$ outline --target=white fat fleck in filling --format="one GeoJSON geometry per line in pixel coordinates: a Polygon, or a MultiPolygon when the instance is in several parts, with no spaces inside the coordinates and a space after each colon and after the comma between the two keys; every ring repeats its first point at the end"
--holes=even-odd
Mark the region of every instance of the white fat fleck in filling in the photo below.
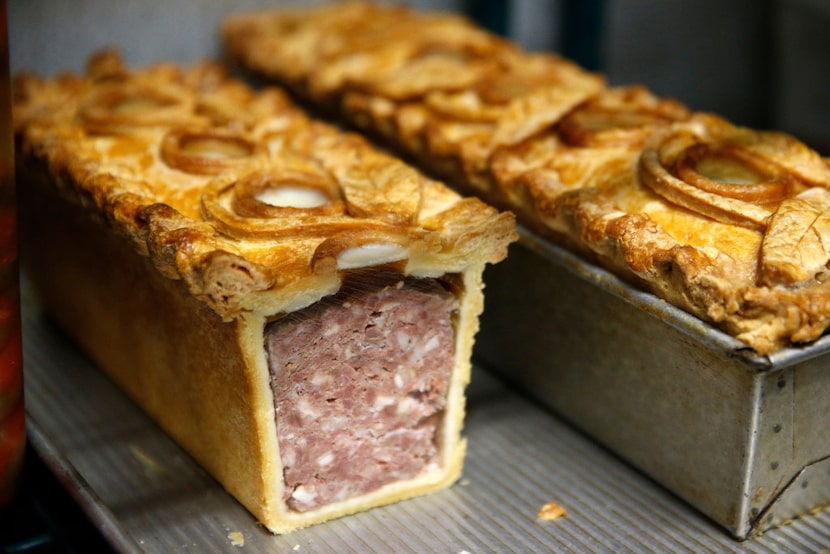
{"type": "Polygon", "coordinates": [[[317,374],[313,376],[309,381],[313,386],[321,388],[334,385],[334,380],[333,376],[324,374],[317,374]]]}
{"type": "Polygon", "coordinates": [[[428,353],[437,348],[440,344],[439,340],[436,336],[432,336],[424,346],[424,353],[428,353]]]}
{"type": "Polygon", "coordinates": [[[319,467],[325,467],[331,464],[334,460],[334,453],[328,452],[323,455],[317,458],[316,462],[319,467]]]}
{"type": "Polygon", "coordinates": [[[315,418],[319,414],[306,399],[302,399],[297,402],[297,408],[300,413],[309,419],[315,418]]]}
{"type": "Polygon", "coordinates": [[[296,501],[305,504],[311,503],[317,498],[318,494],[315,492],[311,491],[302,484],[294,489],[292,496],[296,501]]]}
{"type": "Polygon", "coordinates": [[[379,410],[391,405],[395,404],[396,400],[395,396],[379,395],[375,398],[373,405],[374,410],[379,410]]]}
{"type": "Polygon", "coordinates": [[[412,342],[412,339],[409,333],[404,332],[400,332],[395,335],[398,346],[401,350],[407,350],[412,342]]]}
{"type": "Polygon", "coordinates": [[[323,332],[324,336],[331,336],[336,334],[340,332],[341,328],[339,324],[335,322],[325,323],[323,328],[323,332]]]}
{"type": "Polygon", "coordinates": [[[396,407],[396,414],[400,415],[408,413],[414,411],[418,407],[419,403],[418,401],[410,397],[405,397],[399,401],[396,407]]]}
{"type": "Polygon", "coordinates": [[[389,243],[368,243],[363,245],[344,250],[337,256],[337,265],[340,270],[380,265],[394,262],[406,259],[409,255],[409,249],[400,245],[389,243]]]}

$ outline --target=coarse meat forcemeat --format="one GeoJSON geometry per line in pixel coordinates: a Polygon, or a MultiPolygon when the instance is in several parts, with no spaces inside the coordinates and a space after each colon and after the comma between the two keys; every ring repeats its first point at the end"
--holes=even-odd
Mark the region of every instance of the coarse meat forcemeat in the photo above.
{"type": "Polygon", "coordinates": [[[15,113],[23,246],[28,275],[52,315],[121,386],[270,530],[279,533],[448,486],[459,476],[465,447],[461,432],[472,345],[483,301],[481,275],[485,264],[501,260],[515,235],[514,217],[456,193],[368,145],[364,140],[308,118],[276,88],[254,92],[209,62],[185,69],[162,63],[139,70],[126,68],[117,53],[102,52],[91,59],[85,76],[65,75],[48,80],[25,74],[15,78],[15,113]]]}
{"type": "Polygon", "coordinates": [[[588,258],[740,339],[762,355],[819,338],[830,323],[830,283],[827,279],[830,250],[830,166],[817,153],[790,136],[737,127],[713,114],[694,113],[674,100],[659,98],[640,86],[608,87],[602,77],[585,71],[554,55],[528,53],[453,14],[421,13],[401,7],[349,1],[308,9],[287,9],[231,16],[222,27],[228,53],[249,69],[287,84],[297,93],[333,111],[418,160],[426,168],[499,206],[514,210],[522,222],[541,235],[577,250],[588,258]]]}

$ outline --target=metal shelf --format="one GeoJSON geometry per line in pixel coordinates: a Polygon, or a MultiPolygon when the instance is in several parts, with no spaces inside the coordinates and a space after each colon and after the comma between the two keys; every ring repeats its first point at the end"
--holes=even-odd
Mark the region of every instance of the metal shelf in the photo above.
{"type": "Polygon", "coordinates": [[[465,432],[469,445],[464,474],[458,485],[440,492],[280,536],[271,535],[111,383],[28,299],[24,304],[24,348],[29,439],[43,460],[114,549],[123,552],[167,552],[238,551],[240,544],[253,551],[330,552],[510,552],[514,551],[625,552],[815,552],[830,546],[830,511],[825,510],[740,544],[685,503],[552,414],[513,391],[477,366],[468,393],[468,411],[465,432]],[[539,521],[536,513],[551,500],[566,508],[567,516],[555,521],[539,521]]]}

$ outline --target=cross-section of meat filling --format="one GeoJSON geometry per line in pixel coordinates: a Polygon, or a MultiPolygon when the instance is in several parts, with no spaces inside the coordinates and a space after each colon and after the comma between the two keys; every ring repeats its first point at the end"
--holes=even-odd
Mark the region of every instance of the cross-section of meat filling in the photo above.
{"type": "Polygon", "coordinates": [[[440,448],[438,433],[453,363],[455,298],[434,279],[399,279],[372,286],[345,286],[343,291],[298,313],[269,324],[265,339],[275,399],[278,438],[284,467],[285,499],[291,510],[303,511],[370,492],[388,483],[416,476],[433,464],[437,464],[440,448]]]}

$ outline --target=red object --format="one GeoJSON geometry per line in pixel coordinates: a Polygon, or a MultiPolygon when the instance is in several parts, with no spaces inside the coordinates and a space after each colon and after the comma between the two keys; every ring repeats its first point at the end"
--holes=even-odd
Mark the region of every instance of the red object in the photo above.
{"type": "Polygon", "coordinates": [[[25,413],[22,393],[10,411],[0,423],[0,507],[11,501],[16,491],[18,479],[23,461],[25,442],[25,413]]]}
{"type": "Polygon", "coordinates": [[[6,0],[0,0],[0,276],[2,280],[0,287],[0,508],[11,502],[16,491],[22,467],[25,444],[25,418],[22,371],[20,313],[17,271],[16,211],[15,204],[12,144],[6,0]]]}

